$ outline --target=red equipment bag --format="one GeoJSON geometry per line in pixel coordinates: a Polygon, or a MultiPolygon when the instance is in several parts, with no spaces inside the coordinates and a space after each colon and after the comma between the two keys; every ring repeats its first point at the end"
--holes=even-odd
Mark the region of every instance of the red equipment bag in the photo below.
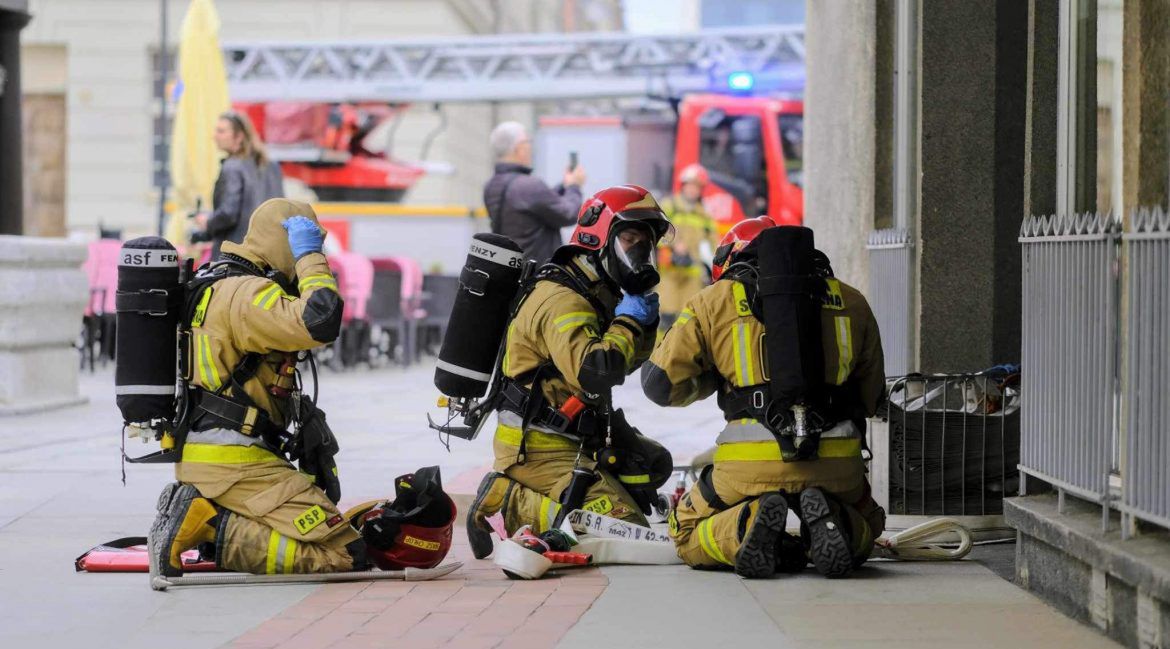
{"type": "MultiPolygon", "coordinates": [[[[94,573],[103,572],[149,572],[149,558],[147,550],[147,539],[143,537],[125,537],[101,544],[85,552],[75,560],[75,570],[94,573]]],[[[184,572],[200,572],[217,570],[214,561],[202,561],[197,550],[190,550],[182,554],[184,572]]]]}

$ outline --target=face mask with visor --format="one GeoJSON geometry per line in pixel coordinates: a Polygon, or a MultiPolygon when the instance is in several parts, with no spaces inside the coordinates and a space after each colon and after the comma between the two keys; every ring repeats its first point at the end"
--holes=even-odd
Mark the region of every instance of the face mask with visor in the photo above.
{"type": "MultiPolygon", "coordinates": [[[[618,283],[622,290],[630,294],[640,295],[650,290],[659,283],[660,277],[657,267],[657,234],[649,222],[639,221],[615,223],[603,261],[607,273],[618,283]],[[632,232],[641,235],[635,238],[629,237],[632,232]]],[[[667,236],[673,231],[668,229],[667,236]]]]}

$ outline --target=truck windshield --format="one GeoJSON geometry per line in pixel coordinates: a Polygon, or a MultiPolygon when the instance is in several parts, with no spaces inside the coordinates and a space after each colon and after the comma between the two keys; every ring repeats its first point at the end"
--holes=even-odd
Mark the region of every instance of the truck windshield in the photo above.
{"type": "Polygon", "coordinates": [[[785,164],[786,174],[790,183],[802,186],[803,154],[803,116],[799,114],[778,114],[778,122],[785,164]]]}
{"type": "Polygon", "coordinates": [[[730,116],[713,109],[704,114],[700,122],[700,140],[699,161],[708,171],[714,183],[732,195],[740,204],[745,214],[751,216],[766,213],[768,196],[766,172],[766,161],[763,150],[761,120],[756,115],[744,115],[730,116]]]}

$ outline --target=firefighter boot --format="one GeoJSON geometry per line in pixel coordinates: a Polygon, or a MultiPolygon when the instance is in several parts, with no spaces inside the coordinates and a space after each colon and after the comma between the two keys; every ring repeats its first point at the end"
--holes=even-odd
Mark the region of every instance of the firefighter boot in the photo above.
{"type": "Polygon", "coordinates": [[[823,490],[814,487],[804,490],[800,497],[802,528],[805,543],[808,548],[809,556],[819,572],[827,578],[837,578],[847,576],[854,568],[854,554],[851,549],[847,519],[840,514],[840,509],[823,490]]]}
{"type": "Polygon", "coordinates": [[[499,472],[489,472],[482,480],[475,499],[468,509],[465,525],[469,543],[475,559],[485,559],[493,553],[492,533],[485,519],[503,509],[510,498],[513,490],[517,483],[499,472]]]}
{"type": "Polygon", "coordinates": [[[158,502],[158,514],[148,537],[148,550],[152,573],[170,577],[183,575],[181,554],[204,543],[214,543],[216,536],[216,527],[219,521],[219,511],[212,502],[202,497],[194,486],[187,484],[173,483],[164,488],[158,502]]]}
{"type": "MultiPolygon", "coordinates": [[[[735,573],[746,578],[764,578],[772,576],[776,570],[777,550],[777,542],[781,535],[786,535],[785,529],[788,510],[788,506],[784,496],[779,493],[766,493],[759,497],[755,517],[743,538],[743,542],[736,555],[734,566],[735,573]]],[[[748,512],[750,508],[745,508],[744,513],[748,512]]]]}

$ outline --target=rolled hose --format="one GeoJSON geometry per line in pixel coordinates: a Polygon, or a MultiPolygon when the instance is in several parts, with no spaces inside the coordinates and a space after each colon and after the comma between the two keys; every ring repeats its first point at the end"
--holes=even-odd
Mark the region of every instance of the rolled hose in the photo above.
{"type": "Polygon", "coordinates": [[[885,539],[878,539],[875,543],[875,552],[878,557],[911,561],[951,561],[963,559],[972,550],[972,539],[970,531],[953,518],[943,517],[933,519],[905,530],[885,539]]]}

